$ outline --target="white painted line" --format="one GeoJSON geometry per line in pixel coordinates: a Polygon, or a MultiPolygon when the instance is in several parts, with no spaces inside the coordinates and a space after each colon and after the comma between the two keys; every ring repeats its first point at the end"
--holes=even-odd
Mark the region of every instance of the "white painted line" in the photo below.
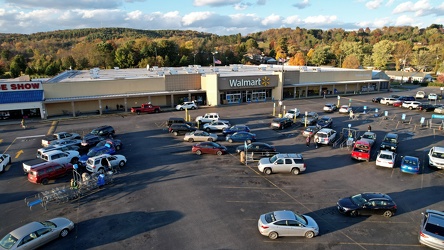
{"type": "Polygon", "coordinates": [[[30,136],[18,137],[15,139],[19,139],[34,138],[39,137],[43,137],[46,135],[36,135],[34,136],[30,136]]]}

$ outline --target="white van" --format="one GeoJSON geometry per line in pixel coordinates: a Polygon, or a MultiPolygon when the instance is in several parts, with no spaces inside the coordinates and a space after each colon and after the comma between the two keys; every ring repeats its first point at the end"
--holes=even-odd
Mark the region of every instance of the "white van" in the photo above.
{"type": "Polygon", "coordinates": [[[388,106],[390,105],[394,105],[393,104],[397,99],[390,97],[384,97],[386,98],[382,98],[380,101],[381,104],[384,104],[388,106]]]}

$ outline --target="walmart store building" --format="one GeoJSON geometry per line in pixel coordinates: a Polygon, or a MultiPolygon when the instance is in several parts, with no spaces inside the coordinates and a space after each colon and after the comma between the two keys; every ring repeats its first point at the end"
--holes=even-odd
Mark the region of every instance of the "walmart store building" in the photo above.
{"type": "Polygon", "coordinates": [[[36,81],[30,81],[22,78],[14,81],[0,82],[0,114],[13,114],[17,116],[37,116],[44,119],[62,115],[73,116],[90,113],[97,113],[102,114],[108,111],[128,111],[131,107],[150,102],[154,105],[165,107],[173,107],[183,101],[195,101],[202,105],[214,106],[235,104],[249,102],[260,102],[287,99],[300,99],[326,96],[349,95],[384,91],[388,91],[390,86],[387,77],[381,77],[371,70],[359,70],[330,68],[279,66],[273,65],[255,66],[235,65],[216,67],[201,67],[196,65],[182,68],[115,69],[103,70],[96,69],[80,71],[75,70],[67,71],[51,79],[36,81]]]}

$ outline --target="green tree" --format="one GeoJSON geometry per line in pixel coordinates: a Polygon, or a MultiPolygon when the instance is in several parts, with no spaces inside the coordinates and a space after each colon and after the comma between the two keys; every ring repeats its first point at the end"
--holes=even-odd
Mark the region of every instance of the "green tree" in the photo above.
{"type": "Polygon", "coordinates": [[[278,47],[282,50],[284,54],[287,54],[288,52],[288,38],[286,37],[281,37],[280,39],[279,37],[278,43],[278,47]]]}
{"type": "Polygon", "coordinates": [[[115,57],[115,61],[117,65],[121,68],[129,68],[135,65],[134,57],[134,53],[129,46],[124,46],[126,47],[120,47],[116,50],[115,57]]]}
{"type": "Polygon", "coordinates": [[[16,55],[12,60],[10,67],[11,76],[13,77],[17,77],[21,75],[21,73],[25,71],[27,66],[25,59],[23,56],[24,55],[16,55]]]}
{"type": "Polygon", "coordinates": [[[76,63],[74,59],[71,55],[67,55],[69,56],[62,58],[62,68],[65,69],[76,69],[76,63]]]}
{"type": "Polygon", "coordinates": [[[327,46],[317,46],[315,49],[311,59],[311,61],[314,65],[318,66],[325,65],[329,56],[328,50],[329,52],[329,47],[327,46]]]}
{"type": "Polygon", "coordinates": [[[396,70],[398,70],[407,62],[412,53],[412,46],[409,42],[405,41],[395,42],[393,53],[393,57],[395,61],[396,66],[396,70]]]}
{"type": "Polygon", "coordinates": [[[386,69],[386,66],[391,57],[394,46],[393,42],[392,42],[388,40],[382,40],[374,45],[372,50],[373,54],[372,55],[372,59],[374,63],[374,67],[378,69],[386,69]]]}
{"type": "Polygon", "coordinates": [[[54,63],[51,63],[47,66],[45,71],[45,75],[49,76],[53,76],[57,74],[59,71],[57,67],[56,63],[52,62],[54,63]]]}

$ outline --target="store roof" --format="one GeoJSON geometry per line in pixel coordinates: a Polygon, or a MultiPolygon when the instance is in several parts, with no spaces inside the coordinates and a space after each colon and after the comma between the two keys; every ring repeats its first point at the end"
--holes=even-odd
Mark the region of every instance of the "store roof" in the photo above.
{"type": "Polygon", "coordinates": [[[34,102],[39,102],[43,101],[43,90],[34,90],[32,91],[16,91],[0,92],[0,104],[13,103],[34,102]]]}
{"type": "Polygon", "coordinates": [[[218,73],[220,77],[241,76],[270,75],[277,71],[288,71],[315,72],[338,71],[358,71],[355,69],[348,69],[329,67],[287,66],[289,65],[271,65],[267,64],[261,65],[249,65],[233,64],[231,65],[211,67],[203,67],[199,65],[192,65],[185,67],[167,67],[163,68],[159,67],[123,69],[118,68],[110,69],[100,69],[96,68],[89,70],[68,70],[46,81],[45,84],[51,83],[66,82],[91,81],[112,80],[154,78],[159,78],[165,75],[196,74],[213,74],[218,73]]]}

